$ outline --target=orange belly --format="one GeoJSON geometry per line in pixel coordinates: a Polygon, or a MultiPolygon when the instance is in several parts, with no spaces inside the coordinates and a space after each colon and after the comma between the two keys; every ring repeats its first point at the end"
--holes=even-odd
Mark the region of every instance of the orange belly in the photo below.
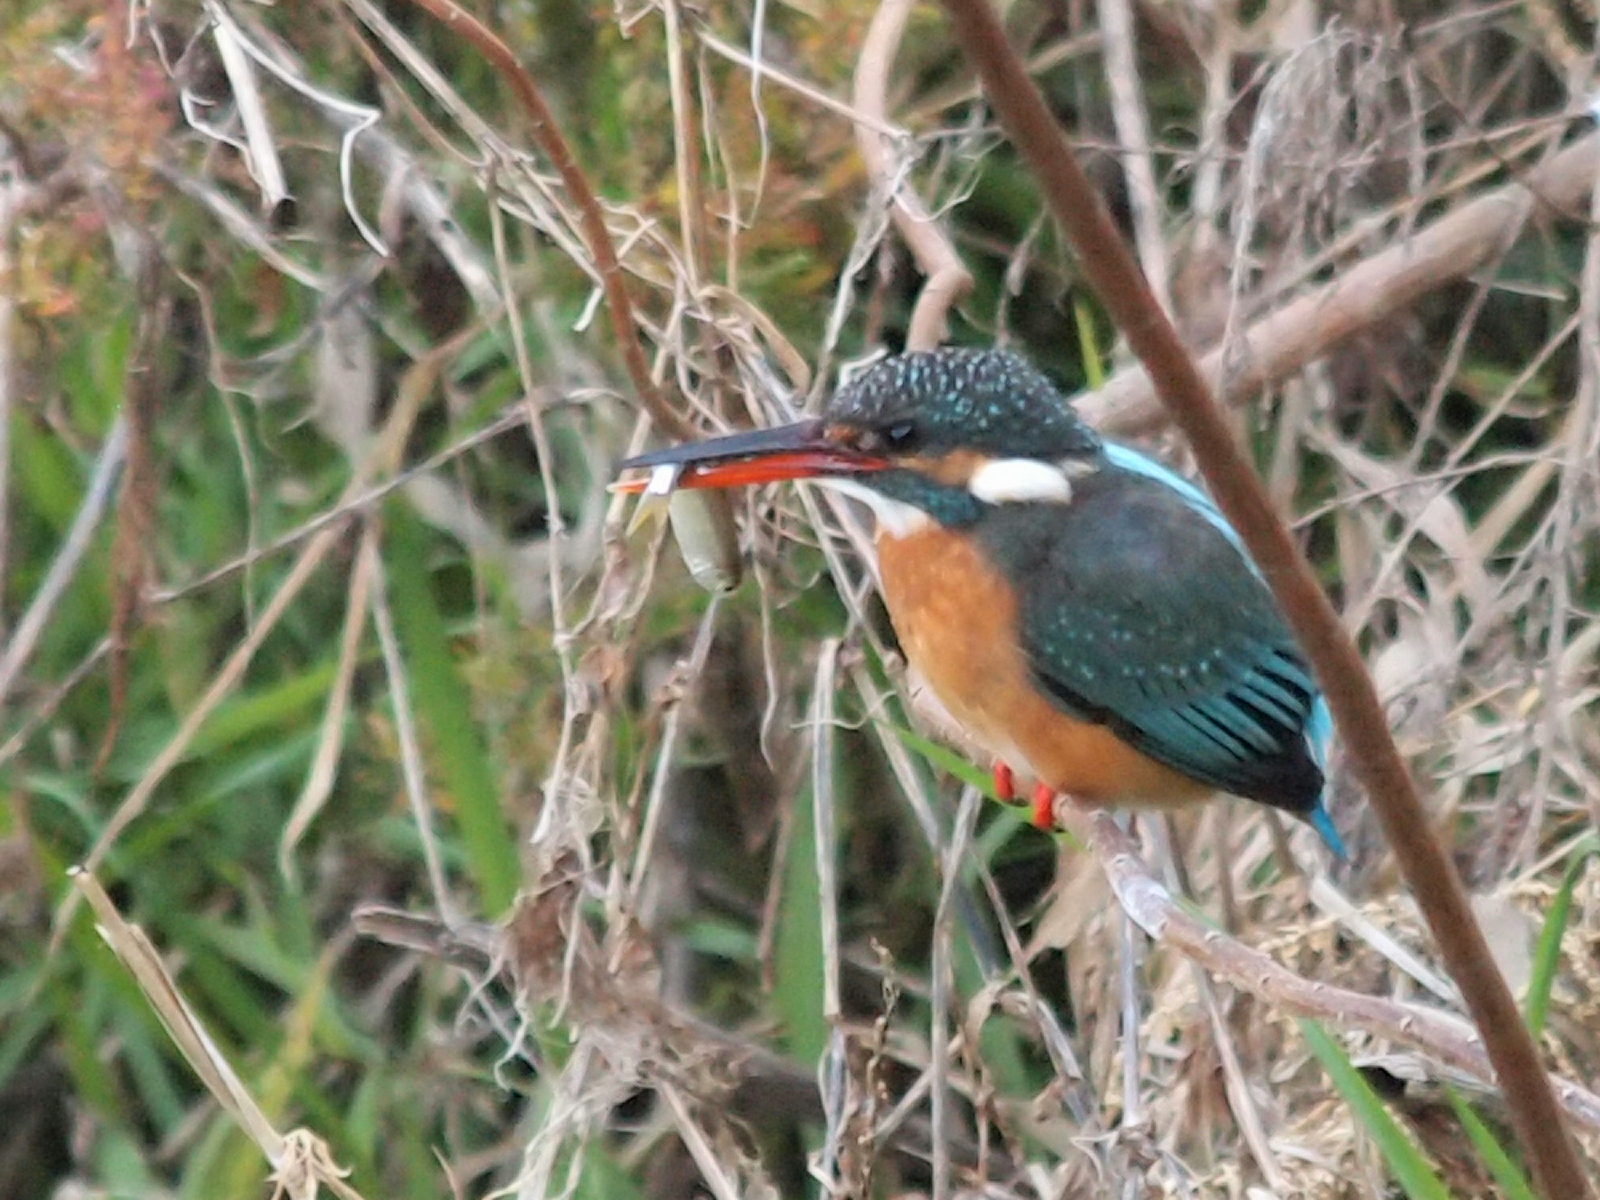
{"type": "Polygon", "coordinates": [[[1175,805],[1207,796],[1211,789],[1131,748],[1106,726],[1074,719],[1053,705],[1035,686],[1019,642],[1017,606],[1011,590],[971,540],[934,525],[900,539],[880,533],[877,543],[885,601],[905,654],[954,718],[995,757],[1078,801],[1093,804],[1175,805]]]}

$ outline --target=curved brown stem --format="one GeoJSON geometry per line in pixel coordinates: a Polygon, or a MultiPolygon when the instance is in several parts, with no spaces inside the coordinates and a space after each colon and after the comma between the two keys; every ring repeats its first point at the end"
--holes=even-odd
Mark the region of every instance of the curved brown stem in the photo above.
{"type": "MultiPolygon", "coordinates": [[[[1212,976],[1225,979],[1284,1013],[1335,1022],[1415,1049],[1488,1084],[1495,1078],[1492,1064],[1470,1026],[1453,1015],[1357,992],[1301,976],[1265,954],[1202,922],[1180,905],[1146,865],[1131,837],[1105,812],[1090,813],[1064,806],[1064,818],[1093,850],[1124,910],[1153,940],[1168,945],[1202,966],[1212,976]]],[[[1593,1133],[1600,1133],[1600,1096],[1570,1080],[1558,1078],[1553,1081],[1567,1116],[1593,1133]]]]}
{"type": "Polygon", "coordinates": [[[597,197],[571,151],[537,85],[510,48],[495,33],[452,0],[410,0],[448,27],[461,33],[504,79],[530,119],[535,140],[556,170],[579,212],[583,233],[601,279],[612,329],[627,371],[642,404],[662,433],[683,441],[695,436],[694,430],[668,403],[653,379],[633,315],[633,306],[618,256],[597,197]]]}
{"type": "Polygon", "coordinates": [[[1480,1030],[1523,1148],[1541,1189],[1550,1200],[1580,1200],[1594,1194],[1581,1167],[1537,1050],[1470,908],[1458,875],[1429,828],[1416,788],[1390,735],[1378,699],[1357,650],[1271,505],[1253,469],[1236,445],[1207,383],[1157,303],[1108,211],[1072,154],[1042,96],[1007,42],[1003,26],[988,0],[943,0],[961,47],[977,69],[996,112],[1040,184],[1053,213],[1079,254],[1086,276],[1143,363],[1159,395],[1187,436],[1212,493],[1257,560],[1317,671],[1357,775],[1365,787],[1400,866],[1480,1030]]]}
{"type": "MultiPolygon", "coordinates": [[[[1468,201],[1400,242],[1352,265],[1332,281],[1257,319],[1228,346],[1215,348],[1200,357],[1199,370],[1224,402],[1239,403],[1322,357],[1341,342],[1408,309],[1427,293],[1477,272],[1521,232],[1527,214],[1546,208],[1582,217],[1600,167],[1600,133],[1590,133],[1528,172],[1526,177],[1468,201]]],[[[1088,422],[1105,431],[1126,434],[1145,430],[1161,421],[1166,412],[1148,371],[1137,365],[1116,374],[1097,392],[1074,399],[1074,407],[1088,422]]]]}
{"type": "Polygon", "coordinates": [[[913,310],[906,342],[907,350],[931,350],[946,339],[949,310],[972,289],[973,279],[943,228],[905,181],[898,178],[888,139],[881,131],[886,125],[887,88],[890,71],[914,0],[884,0],[872,19],[859,56],[854,79],[855,105],[869,120],[856,123],[858,145],[873,183],[889,196],[891,218],[927,279],[913,310]]]}

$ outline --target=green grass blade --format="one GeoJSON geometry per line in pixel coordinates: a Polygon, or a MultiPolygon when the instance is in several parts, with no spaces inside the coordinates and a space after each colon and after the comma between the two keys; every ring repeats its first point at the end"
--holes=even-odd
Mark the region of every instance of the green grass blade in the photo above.
{"type": "Polygon", "coordinates": [[[1539,1200],[1528,1178],[1473,1108],[1454,1088],[1447,1088],[1447,1094],[1464,1129],[1499,1186],[1501,1200],[1539,1200]]]}
{"type": "MultiPolygon", "coordinates": [[[[1024,1062],[1021,1043],[1014,1027],[1007,1022],[987,1022],[980,1036],[985,1061],[993,1072],[1002,1093],[1015,1096],[1027,1095],[1032,1082],[1024,1062]]],[[[982,792],[989,799],[999,802],[994,790],[992,775],[956,752],[891,721],[889,728],[906,746],[934,766],[982,792]]],[[[976,857],[989,862],[1002,845],[1009,841],[1025,822],[1010,805],[976,841],[976,857]]],[[[967,996],[975,995],[985,984],[983,969],[966,938],[957,938],[955,957],[958,988],[967,996]]],[[[969,884],[976,878],[976,861],[965,869],[969,884]]]]}
{"type": "Polygon", "coordinates": [[[774,948],[775,993],[772,1000],[783,1026],[785,1047],[790,1056],[803,1063],[817,1063],[825,1053],[831,1033],[824,1011],[824,965],[820,922],[821,896],[815,866],[815,838],[812,789],[806,786],[798,798],[783,868],[785,873],[774,948]]]}
{"type": "MultiPolygon", "coordinates": [[[[927,738],[915,731],[890,722],[888,726],[897,737],[934,767],[951,775],[962,783],[976,788],[988,798],[1002,805],[1008,815],[992,823],[979,837],[976,844],[977,851],[987,862],[1026,822],[1027,804],[1008,804],[999,800],[994,787],[993,774],[976,765],[959,753],[927,738]]],[[[1076,838],[1066,830],[1056,830],[1055,835],[1077,849],[1083,848],[1076,838]]]]}
{"type": "Polygon", "coordinates": [[[953,776],[962,783],[976,788],[991,800],[997,800],[992,773],[984,770],[957,752],[927,738],[911,729],[889,722],[889,727],[899,739],[936,768],[953,776]]]}
{"type": "MultiPolygon", "coordinates": [[[[41,1003],[20,1011],[8,1004],[0,1008],[0,1055],[0,1088],[6,1084],[21,1064],[39,1053],[40,1045],[53,1030],[51,1012],[41,1003]]],[[[21,971],[12,972],[31,985],[38,977],[41,969],[36,963],[21,971]]]]}
{"type": "Polygon", "coordinates": [[[454,797],[465,859],[482,895],[484,912],[492,918],[506,912],[514,899],[521,879],[516,840],[510,836],[491,768],[489,753],[475,720],[471,694],[457,666],[444,620],[427,571],[427,541],[420,524],[397,504],[387,509],[387,578],[396,627],[409,670],[408,684],[419,721],[428,732],[438,768],[454,797]]]}
{"type": "Polygon", "coordinates": [[[239,693],[222,704],[194,737],[184,757],[186,761],[207,760],[252,737],[264,734],[278,736],[305,729],[311,713],[316,712],[324,702],[338,666],[330,659],[274,683],[239,693]]]}
{"type": "Polygon", "coordinates": [[[1086,383],[1089,390],[1097,390],[1104,385],[1106,378],[1104,360],[1099,344],[1093,310],[1080,293],[1073,298],[1073,312],[1086,383]]]}
{"type": "Polygon", "coordinates": [[[1559,965],[1562,939],[1570,919],[1572,900],[1576,885],[1591,857],[1600,854],[1600,839],[1587,838],[1576,847],[1561,884],[1547,915],[1534,956],[1526,1001],[1526,1021],[1535,1038],[1541,1035],[1546,1025],[1555,975],[1559,965]]]}
{"type": "Polygon", "coordinates": [[[1302,1018],[1298,1026],[1336,1087],[1379,1148],[1395,1179],[1411,1200],[1451,1200],[1449,1192],[1421,1151],[1393,1118],[1381,1099],[1344,1052],[1342,1047],[1316,1022],[1302,1018]]]}

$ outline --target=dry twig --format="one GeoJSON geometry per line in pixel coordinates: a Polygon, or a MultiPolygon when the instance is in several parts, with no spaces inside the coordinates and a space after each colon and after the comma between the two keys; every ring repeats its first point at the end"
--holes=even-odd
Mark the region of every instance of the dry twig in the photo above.
{"type": "Polygon", "coordinates": [[[903,177],[904,173],[879,130],[886,126],[887,89],[891,67],[913,5],[912,0],[884,0],[876,10],[858,58],[855,79],[855,104],[867,120],[856,125],[858,144],[875,188],[888,197],[893,221],[926,278],[911,317],[905,344],[910,351],[936,348],[947,337],[949,310],[972,289],[973,279],[944,230],[903,177]]]}
{"type": "Polygon", "coordinates": [[[681,440],[692,436],[692,429],[663,396],[652,375],[634,317],[634,309],[618,254],[598,199],[555,122],[539,88],[514,52],[491,30],[452,0],[411,0],[448,27],[464,35],[503,78],[525,110],[538,143],[551,162],[578,209],[589,251],[601,277],[616,342],[639,399],[663,433],[681,440]]]}
{"type": "MultiPolygon", "coordinates": [[[[1569,217],[1585,205],[1600,167],[1600,134],[1589,134],[1528,173],[1527,177],[1460,205],[1430,225],[1341,272],[1336,279],[1262,317],[1234,335],[1229,344],[1204,354],[1198,365],[1201,376],[1220,399],[1234,405],[1286,379],[1356,335],[1404,312],[1427,293],[1473,274],[1521,233],[1526,218],[1541,207],[1569,217]]],[[[1166,413],[1148,365],[1121,371],[1096,392],[1075,399],[1074,405],[1085,419],[1105,431],[1126,434],[1147,430],[1161,422],[1166,413]]]]}
{"type": "MultiPolygon", "coordinates": [[[[1304,977],[1193,916],[1149,870],[1132,839],[1108,813],[1068,812],[1068,823],[1093,850],[1123,909],[1152,939],[1175,948],[1217,978],[1226,979],[1283,1012],[1333,1022],[1415,1048],[1489,1085],[1497,1074],[1474,1028],[1452,1015],[1415,1004],[1403,1004],[1304,977]]],[[[1570,1079],[1552,1080],[1566,1115],[1592,1133],[1600,1133],[1600,1096],[1570,1079]]]]}

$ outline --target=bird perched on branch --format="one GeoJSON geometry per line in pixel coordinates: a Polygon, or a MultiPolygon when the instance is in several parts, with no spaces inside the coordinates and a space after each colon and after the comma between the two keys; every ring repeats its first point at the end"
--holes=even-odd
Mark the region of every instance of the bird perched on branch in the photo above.
{"type": "MultiPolygon", "coordinates": [[[[946,349],[882,360],[839,389],[821,418],[679,446],[629,459],[624,468],[652,468],[674,487],[722,487],[803,478],[846,492],[871,506],[885,603],[906,656],[957,722],[995,757],[997,786],[1004,798],[1015,797],[1013,771],[1034,780],[1034,821],[1053,826],[1055,796],[1094,806],[1183,806],[1220,790],[1273,806],[1309,822],[1336,856],[1347,855],[1323,802],[1322,751],[1330,729],[1326,703],[1271,594],[1232,527],[1201,489],[1131,448],[1106,441],[1081,421],[1050,382],[1024,359],[1005,351],[946,349]]],[[[641,478],[622,484],[623,490],[645,491],[641,478]]]]}

